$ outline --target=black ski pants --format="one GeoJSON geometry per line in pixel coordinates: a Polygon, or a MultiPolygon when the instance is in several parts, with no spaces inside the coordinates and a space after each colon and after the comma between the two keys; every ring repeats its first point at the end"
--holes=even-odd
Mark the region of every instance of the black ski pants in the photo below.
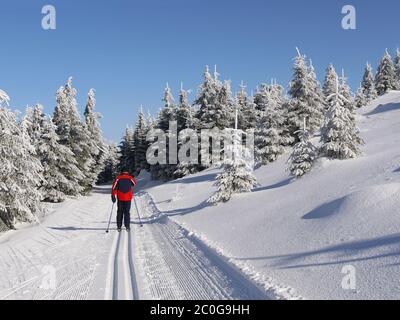
{"type": "Polygon", "coordinates": [[[117,228],[121,229],[123,221],[126,228],[129,229],[130,227],[130,217],[131,201],[118,201],[117,221],[117,228]]]}

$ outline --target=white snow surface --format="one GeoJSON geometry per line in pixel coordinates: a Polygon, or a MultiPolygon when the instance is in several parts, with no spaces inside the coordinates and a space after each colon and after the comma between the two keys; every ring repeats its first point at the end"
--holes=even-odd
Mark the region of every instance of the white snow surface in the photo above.
{"type": "Polygon", "coordinates": [[[136,200],[132,205],[132,231],[119,234],[115,231],[115,210],[109,235],[105,233],[111,206],[109,186],[96,187],[91,196],[68,200],[62,204],[53,205],[40,224],[20,226],[18,231],[8,231],[0,235],[0,299],[400,299],[400,293],[400,240],[398,207],[400,203],[400,92],[393,91],[359,111],[358,121],[365,144],[362,149],[363,155],[357,159],[342,161],[319,160],[310,173],[294,181],[286,170],[289,151],[274,163],[258,169],[255,173],[261,186],[251,193],[236,195],[227,203],[211,207],[206,200],[215,192],[214,181],[219,169],[210,170],[169,183],[161,184],[150,181],[148,174],[142,172],[138,180],[140,188],[136,190],[136,200]],[[356,290],[344,290],[341,285],[344,276],[342,268],[349,265],[354,266],[356,273],[356,290]],[[139,227],[138,211],[144,227],[139,227]]]}
{"type": "MultiPolygon", "coordinates": [[[[117,233],[115,229],[115,210],[109,234],[105,232],[111,207],[110,186],[96,187],[89,197],[70,199],[62,205],[55,205],[52,212],[39,224],[34,226],[20,226],[20,231],[8,231],[0,237],[0,299],[57,299],[66,300],[103,299],[108,300],[157,299],[183,299],[187,300],[200,299],[267,299],[272,298],[260,287],[246,277],[224,259],[189,234],[166,216],[160,217],[146,193],[139,193],[132,209],[133,222],[131,232],[117,233]],[[137,211],[138,208],[144,223],[143,228],[138,224],[137,211]]],[[[137,180],[144,187],[151,184],[145,175],[137,180]]]]}

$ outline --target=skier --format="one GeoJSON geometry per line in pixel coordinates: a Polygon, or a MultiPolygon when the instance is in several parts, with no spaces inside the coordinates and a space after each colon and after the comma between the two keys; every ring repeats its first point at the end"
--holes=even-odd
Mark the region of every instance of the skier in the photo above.
{"type": "Polygon", "coordinates": [[[126,230],[129,231],[130,229],[130,215],[131,203],[133,196],[132,188],[137,184],[134,178],[130,176],[128,172],[122,172],[115,180],[112,186],[112,193],[111,197],[114,204],[118,200],[117,223],[117,228],[119,233],[121,230],[123,220],[126,230]]]}

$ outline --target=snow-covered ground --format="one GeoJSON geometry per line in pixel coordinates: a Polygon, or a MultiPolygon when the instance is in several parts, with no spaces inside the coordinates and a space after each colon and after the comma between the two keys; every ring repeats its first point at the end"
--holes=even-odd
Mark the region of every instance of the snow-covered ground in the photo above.
{"type": "Polygon", "coordinates": [[[213,183],[218,170],[210,170],[169,183],[161,185],[148,181],[148,176],[142,176],[139,180],[140,187],[132,210],[133,226],[131,233],[115,233],[115,223],[110,234],[105,233],[111,206],[109,186],[97,187],[89,197],[74,199],[53,207],[53,211],[43,218],[41,224],[24,227],[17,231],[9,231],[0,235],[0,299],[291,299],[400,299],[400,250],[399,214],[400,195],[400,92],[392,92],[361,111],[358,120],[365,143],[361,158],[344,161],[320,160],[310,174],[297,181],[291,180],[286,169],[287,155],[270,165],[257,170],[256,175],[261,185],[252,193],[236,196],[228,203],[213,207],[205,202],[215,190],[213,183]],[[351,265],[356,269],[356,290],[345,290],[341,287],[343,276],[342,268],[351,265]],[[138,226],[137,209],[141,215],[143,227],[138,226]]]}
{"type": "MultiPolygon", "coordinates": [[[[71,199],[61,205],[55,206],[54,211],[44,218],[41,224],[23,228],[17,231],[10,231],[0,237],[0,299],[85,299],[90,298],[94,280],[99,273],[103,275],[107,271],[104,267],[105,262],[112,243],[109,236],[105,235],[105,227],[108,212],[111,208],[109,199],[101,189],[97,189],[91,196],[75,200],[71,199]]],[[[100,285],[94,297],[101,297],[100,291],[105,291],[100,285]]]]}
{"type": "Polygon", "coordinates": [[[59,205],[38,225],[7,232],[0,237],[0,299],[118,299],[123,300],[144,299],[272,299],[265,291],[239,272],[224,259],[195,239],[167,217],[155,220],[148,218],[156,213],[151,208],[145,194],[137,198],[132,214],[137,215],[137,207],[143,218],[144,226],[140,228],[137,218],[133,220],[132,231],[117,233],[113,221],[110,233],[106,234],[109,211],[111,207],[110,194],[110,186],[96,188],[91,196],[77,200],[70,199],[66,203],[59,205]]]}

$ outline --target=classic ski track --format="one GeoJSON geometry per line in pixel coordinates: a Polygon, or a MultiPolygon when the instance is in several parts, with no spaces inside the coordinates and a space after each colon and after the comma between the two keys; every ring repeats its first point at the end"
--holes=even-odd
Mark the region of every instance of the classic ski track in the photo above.
{"type": "Polygon", "coordinates": [[[134,300],[138,298],[138,290],[136,285],[136,281],[134,267],[134,263],[132,255],[132,244],[131,233],[124,230],[116,233],[110,254],[107,279],[107,284],[105,292],[105,300],[134,300]]]}
{"type": "Polygon", "coordinates": [[[219,261],[211,256],[207,249],[200,246],[188,235],[186,231],[158,210],[150,195],[143,192],[137,199],[137,209],[144,218],[150,216],[157,217],[155,221],[146,221],[142,229],[133,221],[132,233],[123,230],[120,234],[113,231],[108,235],[100,237],[96,231],[98,218],[86,214],[90,212],[79,207],[90,206],[94,212],[104,212],[105,197],[100,196],[86,198],[63,209],[64,212],[73,212],[65,219],[37,226],[38,233],[30,239],[29,246],[24,239],[14,241],[12,246],[3,243],[4,252],[0,255],[0,264],[8,270],[14,270],[2,276],[5,284],[0,289],[0,299],[45,299],[82,300],[91,297],[95,280],[99,280],[96,289],[100,289],[102,274],[95,271],[106,272],[106,280],[103,293],[105,299],[137,299],[141,298],[162,299],[244,299],[255,295],[246,295],[245,285],[235,280],[231,273],[224,268],[219,261]],[[57,276],[55,289],[42,288],[44,276],[42,268],[46,266],[54,267],[57,276]],[[99,240],[103,245],[105,262],[103,271],[98,249],[99,240]],[[81,235],[80,232],[68,232],[75,226],[94,229],[81,235]],[[138,272],[140,285],[136,282],[136,268],[138,272]],[[91,205],[97,201],[98,205],[91,205]]]}
{"type": "Polygon", "coordinates": [[[225,266],[226,262],[209,252],[205,247],[197,245],[180,226],[158,211],[154,212],[154,208],[149,201],[152,197],[142,192],[137,201],[137,207],[146,222],[143,229],[138,229],[138,237],[139,251],[137,255],[147,281],[147,290],[154,299],[185,299],[189,300],[202,299],[208,300],[255,299],[265,299],[269,298],[260,290],[254,290],[255,286],[243,276],[236,274],[225,266]],[[149,223],[143,212],[154,217],[158,216],[156,220],[149,223]]]}

